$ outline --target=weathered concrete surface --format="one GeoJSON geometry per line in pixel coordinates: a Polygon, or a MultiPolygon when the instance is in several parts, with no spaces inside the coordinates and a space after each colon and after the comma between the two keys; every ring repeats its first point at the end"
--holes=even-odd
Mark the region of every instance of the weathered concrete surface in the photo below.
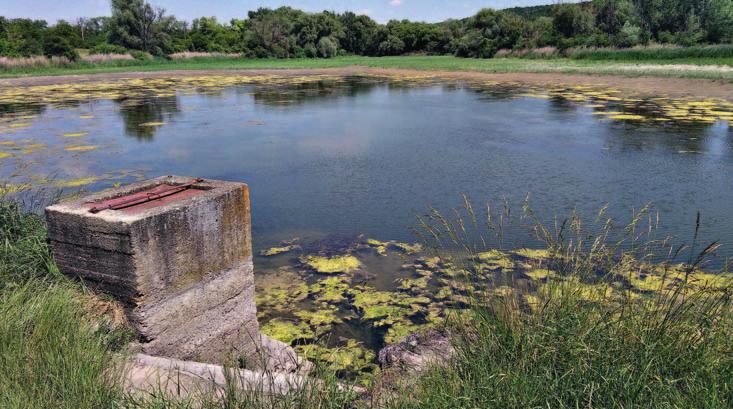
{"type": "Polygon", "coordinates": [[[131,322],[138,332],[146,353],[188,360],[219,362],[236,360],[241,357],[252,359],[261,345],[254,300],[254,278],[253,274],[249,193],[246,184],[205,179],[193,187],[202,191],[192,197],[135,212],[120,210],[105,210],[96,214],[89,212],[89,202],[119,197],[141,191],[160,184],[179,184],[187,182],[192,178],[168,176],[59,203],[46,209],[50,245],[57,263],[63,273],[82,279],[92,288],[112,295],[124,305],[131,322]]]}
{"type": "Polygon", "coordinates": [[[224,398],[227,389],[231,390],[255,392],[260,395],[272,395],[285,394],[293,390],[303,388],[309,380],[301,375],[261,371],[228,369],[218,365],[172,359],[141,354],[137,354],[132,359],[125,372],[125,387],[129,393],[136,394],[144,398],[154,396],[185,400],[195,399],[202,397],[213,396],[215,400],[224,398]]]}

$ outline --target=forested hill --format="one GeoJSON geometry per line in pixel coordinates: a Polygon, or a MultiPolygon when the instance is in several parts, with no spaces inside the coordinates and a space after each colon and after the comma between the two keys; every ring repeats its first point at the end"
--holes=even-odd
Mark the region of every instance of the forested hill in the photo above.
{"type": "Polygon", "coordinates": [[[111,17],[79,17],[72,22],[62,20],[53,25],[41,20],[0,18],[0,57],[60,56],[72,60],[79,58],[79,49],[95,54],[133,54],[143,59],[147,55],[165,56],[185,52],[230,53],[252,58],[330,57],[347,54],[375,56],[410,54],[448,54],[464,57],[490,58],[500,51],[504,54],[534,49],[559,50],[582,47],[629,47],[654,43],[684,45],[731,43],[733,39],[733,0],[602,0],[500,10],[484,9],[465,19],[433,24],[403,20],[379,24],[369,17],[351,12],[337,13],[331,12],[309,13],[288,7],[274,9],[260,8],[224,23],[213,17],[201,17],[189,22],[174,17],[175,10],[162,10],[143,0],[111,0],[111,17]]]}

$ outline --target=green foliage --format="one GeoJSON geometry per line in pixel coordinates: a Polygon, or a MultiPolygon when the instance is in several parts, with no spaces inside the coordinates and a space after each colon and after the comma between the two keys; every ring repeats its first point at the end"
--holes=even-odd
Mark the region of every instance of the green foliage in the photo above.
{"type": "Polygon", "coordinates": [[[379,44],[378,48],[378,52],[380,56],[398,55],[403,53],[405,49],[405,43],[398,37],[394,35],[389,35],[386,39],[379,44]]]}
{"type": "Polygon", "coordinates": [[[335,57],[338,53],[338,47],[337,42],[330,37],[323,37],[319,40],[317,48],[318,50],[318,55],[323,58],[330,58],[335,57]]]}
{"type": "Polygon", "coordinates": [[[147,53],[143,51],[137,50],[130,50],[129,53],[132,57],[139,61],[142,61],[150,59],[150,55],[147,53]]]}
{"type": "Polygon", "coordinates": [[[71,62],[76,60],[80,57],[76,51],[66,39],[55,34],[54,36],[46,37],[43,45],[44,55],[48,57],[60,56],[68,58],[71,62]]]}
{"type": "Polygon", "coordinates": [[[111,407],[113,400],[121,395],[117,380],[109,369],[116,363],[110,348],[110,339],[100,335],[94,327],[90,315],[79,300],[80,291],[71,285],[62,283],[50,284],[35,280],[31,280],[12,290],[0,291],[0,408],[86,408],[111,407]]]}
{"type": "Polygon", "coordinates": [[[58,276],[58,272],[46,245],[46,230],[43,218],[35,214],[22,212],[20,205],[16,202],[0,198],[0,291],[6,286],[15,286],[36,277],[58,276]]]}
{"type": "Polygon", "coordinates": [[[130,49],[145,51],[155,55],[162,55],[169,49],[168,44],[170,42],[171,20],[165,16],[163,9],[155,8],[144,0],[112,0],[112,17],[110,23],[111,27],[109,37],[110,43],[130,49]]]}

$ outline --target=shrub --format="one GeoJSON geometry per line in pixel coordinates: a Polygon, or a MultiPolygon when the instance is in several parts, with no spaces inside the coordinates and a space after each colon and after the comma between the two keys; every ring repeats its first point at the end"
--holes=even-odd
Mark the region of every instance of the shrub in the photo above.
{"type": "Polygon", "coordinates": [[[106,43],[101,43],[90,49],[90,54],[127,54],[128,50],[122,46],[106,43]]]}
{"type": "Polygon", "coordinates": [[[64,57],[71,61],[77,60],[80,57],[76,51],[64,37],[54,35],[48,37],[44,40],[43,49],[44,54],[48,57],[64,57]]]}
{"type": "Polygon", "coordinates": [[[150,54],[143,51],[137,50],[130,50],[129,53],[134,59],[139,60],[147,60],[153,58],[150,54]]]}
{"type": "Polygon", "coordinates": [[[311,43],[309,43],[304,46],[304,51],[305,57],[309,58],[313,58],[317,57],[318,53],[318,51],[315,45],[311,43]]]}
{"type": "Polygon", "coordinates": [[[640,40],[641,28],[638,26],[634,25],[627,21],[621,29],[617,37],[618,45],[622,47],[630,47],[639,44],[640,40]]]}
{"type": "Polygon", "coordinates": [[[331,58],[337,56],[338,50],[338,46],[336,41],[329,37],[323,37],[319,40],[317,48],[319,56],[323,58],[331,58]]]}

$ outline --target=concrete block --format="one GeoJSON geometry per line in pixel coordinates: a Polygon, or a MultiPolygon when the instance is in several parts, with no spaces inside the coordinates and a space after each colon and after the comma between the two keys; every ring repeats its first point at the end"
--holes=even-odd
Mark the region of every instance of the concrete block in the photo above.
{"type": "Polygon", "coordinates": [[[257,350],[260,338],[255,306],[249,192],[246,184],[213,180],[201,180],[184,192],[123,209],[90,213],[90,208],[96,203],[154,189],[163,185],[179,185],[192,180],[186,177],[167,176],[62,202],[46,208],[50,245],[56,262],[63,273],[81,279],[92,288],[111,295],[124,305],[131,322],[138,331],[145,353],[181,359],[216,362],[250,356],[257,350]]]}

